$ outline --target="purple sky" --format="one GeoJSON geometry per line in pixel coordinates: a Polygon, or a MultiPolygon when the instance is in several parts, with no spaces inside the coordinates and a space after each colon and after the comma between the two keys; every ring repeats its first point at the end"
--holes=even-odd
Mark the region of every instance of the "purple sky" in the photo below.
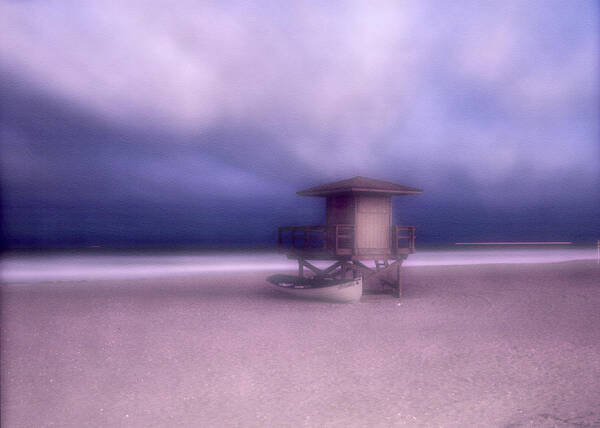
{"type": "Polygon", "coordinates": [[[600,233],[599,8],[595,1],[446,2],[442,1],[324,2],[146,2],[43,1],[0,1],[1,139],[3,218],[9,245],[52,245],[63,242],[83,245],[152,241],[216,244],[215,238],[225,232],[225,243],[268,243],[279,224],[320,222],[321,201],[295,197],[295,190],[360,174],[425,189],[423,196],[398,200],[396,222],[417,224],[427,242],[448,242],[464,237],[513,236],[556,239],[595,240],[600,233]],[[237,240],[248,227],[254,232],[237,240]]]}

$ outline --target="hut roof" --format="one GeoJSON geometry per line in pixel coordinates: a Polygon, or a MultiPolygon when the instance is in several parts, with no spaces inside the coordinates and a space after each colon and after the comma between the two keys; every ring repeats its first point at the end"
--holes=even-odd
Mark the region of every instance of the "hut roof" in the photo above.
{"type": "Polygon", "coordinates": [[[303,190],[297,192],[298,195],[305,196],[328,196],[345,193],[373,193],[389,195],[420,194],[423,190],[415,188],[384,181],[358,176],[352,178],[322,185],[313,187],[303,190]]]}

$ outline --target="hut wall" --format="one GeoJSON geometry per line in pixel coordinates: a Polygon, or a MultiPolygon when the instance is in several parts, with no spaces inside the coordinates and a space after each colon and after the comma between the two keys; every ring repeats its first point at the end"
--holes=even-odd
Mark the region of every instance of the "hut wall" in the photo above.
{"type": "Polygon", "coordinates": [[[355,250],[357,255],[385,255],[391,253],[391,233],[392,215],[391,196],[363,195],[357,195],[356,211],[355,250]]]}
{"type": "MultiPolygon", "coordinates": [[[[326,208],[327,225],[332,226],[338,224],[353,225],[355,220],[355,207],[356,201],[354,195],[351,194],[339,195],[327,197],[326,208]]],[[[341,238],[337,244],[352,253],[353,248],[353,242],[351,238],[341,238]]],[[[331,249],[336,247],[336,235],[333,233],[328,236],[328,245],[331,249]]]]}
{"type": "Polygon", "coordinates": [[[346,195],[339,195],[328,197],[326,202],[327,222],[328,225],[343,224],[354,224],[355,216],[355,197],[350,194],[346,195]]]}

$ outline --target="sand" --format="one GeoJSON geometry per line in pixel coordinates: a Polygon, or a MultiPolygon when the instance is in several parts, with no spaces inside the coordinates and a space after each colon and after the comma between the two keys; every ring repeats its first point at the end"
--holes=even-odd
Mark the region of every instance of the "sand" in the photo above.
{"type": "Polygon", "coordinates": [[[530,265],[493,265],[404,268],[404,298],[398,299],[382,294],[366,295],[358,304],[338,304],[290,299],[269,288],[263,278],[269,273],[211,274],[165,279],[90,281],[2,285],[1,409],[2,427],[142,427],[253,426],[563,427],[600,427],[600,268],[592,261],[530,265]]]}

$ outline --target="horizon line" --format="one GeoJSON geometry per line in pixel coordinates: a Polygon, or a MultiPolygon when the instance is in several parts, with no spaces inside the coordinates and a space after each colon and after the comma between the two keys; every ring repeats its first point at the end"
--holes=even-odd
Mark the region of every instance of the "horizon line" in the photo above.
{"type": "Polygon", "coordinates": [[[573,242],[561,241],[541,241],[539,242],[463,242],[455,243],[455,245],[571,245],[573,242]]]}

